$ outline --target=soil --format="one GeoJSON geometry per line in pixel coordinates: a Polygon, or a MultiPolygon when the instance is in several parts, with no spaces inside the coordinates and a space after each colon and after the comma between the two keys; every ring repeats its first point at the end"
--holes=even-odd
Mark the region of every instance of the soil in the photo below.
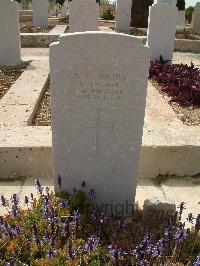
{"type": "Polygon", "coordinates": [[[108,21],[109,22],[105,21],[99,21],[98,24],[98,26],[104,26],[111,27],[115,27],[115,23],[112,23],[108,21]]]}
{"type": "Polygon", "coordinates": [[[190,126],[200,126],[200,106],[183,106],[176,102],[171,102],[171,97],[167,95],[168,94],[162,91],[162,87],[156,82],[152,80],[151,81],[152,83],[156,89],[160,92],[163,97],[168,103],[172,108],[177,115],[177,116],[185,125],[190,126]]]}
{"type": "Polygon", "coordinates": [[[33,126],[51,126],[51,117],[50,100],[50,82],[48,82],[46,86],[44,94],[39,106],[35,117],[33,121],[33,126]]]}
{"type": "Polygon", "coordinates": [[[20,32],[23,33],[49,33],[55,26],[39,27],[35,27],[28,25],[21,25],[20,28],[20,32]]]}
{"type": "Polygon", "coordinates": [[[147,36],[147,32],[141,29],[135,28],[135,27],[131,29],[129,34],[131,35],[138,36],[147,36]]]}
{"type": "Polygon", "coordinates": [[[21,75],[27,67],[28,65],[28,63],[27,62],[16,66],[0,66],[0,99],[3,97],[12,85],[21,75]]]}
{"type": "Polygon", "coordinates": [[[200,36],[195,35],[191,33],[185,32],[186,33],[182,32],[177,32],[175,36],[175,38],[179,39],[183,39],[196,40],[200,40],[200,36]]]}

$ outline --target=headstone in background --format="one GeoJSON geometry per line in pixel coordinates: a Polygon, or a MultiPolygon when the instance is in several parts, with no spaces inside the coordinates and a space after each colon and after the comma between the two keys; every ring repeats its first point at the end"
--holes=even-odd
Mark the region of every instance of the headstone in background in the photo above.
{"type": "Polygon", "coordinates": [[[33,26],[40,27],[44,27],[48,26],[48,0],[32,0],[33,18],[33,26]]]}
{"type": "Polygon", "coordinates": [[[69,6],[68,1],[65,0],[65,1],[61,7],[60,9],[60,13],[61,17],[66,17],[68,13],[68,8],[69,6]]]}
{"type": "Polygon", "coordinates": [[[185,10],[180,10],[179,12],[178,10],[177,24],[178,27],[184,27],[185,25],[185,10]]]}
{"type": "Polygon", "coordinates": [[[127,32],[127,34],[130,30],[131,16],[131,11],[132,1],[130,0],[117,0],[116,15],[116,30],[119,32],[127,32]]]}
{"type": "Polygon", "coordinates": [[[0,0],[0,64],[7,65],[16,65],[20,63],[21,61],[21,44],[20,37],[19,16],[19,5],[17,2],[8,0],[0,0]]]}
{"type": "Polygon", "coordinates": [[[84,180],[88,188],[94,188],[97,193],[97,202],[104,211],[122,215],[131,211],[135,196],[138,173],[138,165],[142,140],[146,97],[148,72],[150,53],[149,48],[143,46],[139,38],[122,34],[97,32],[72,33],[61,37],[59,42],[50,46],[51,105],[52,114],[53,158],[55,189],[60,190],[56,179],[59,174],[62,178],[62,189],[70,191],[75,187],[80,188],[84,180]]]}
{"type": "Polygon", "coordinates": [[[176,6],[169,4],[154,4],[154,5],[150,7],[148,27],[147,38],[147,44],[150,48],[151,52],[151,60],[153,61],[157,59],[159,60],[160,56],[162,56],[164,60],[172,60],[174,48],[175,37],[177,21],[178,10],[176,6]]]}
{"type": "Polygon", "coordinates": [[[177,5],[177,0],[157,0],[153,3],[157,3],[160,4],[158,3],[163,4],[171,4],[175,6],[177,5]]]}
{"type": "Polygon", "coordinates": [[[99,6],[100,5],[93,0],[73,0],[69,5],[69,31],[72,32],[96,31],[98,30],[99,7],[99,6]]]}
{"type": "Polygon", "coordinates": [[[194,10],[193,15],[193,19],[192,24],[193,28],[196,33],[200,34],[200,2],[198,2],[195,7],[194,10]]]}

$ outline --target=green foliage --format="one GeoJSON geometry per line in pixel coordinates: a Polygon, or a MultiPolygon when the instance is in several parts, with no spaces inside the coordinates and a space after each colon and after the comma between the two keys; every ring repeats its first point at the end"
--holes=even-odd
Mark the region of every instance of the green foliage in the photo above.
{"type": "Polygon", "coordinates": [[[179,11],[181,11],[185,10],[185,0],[177,0],[177,7],[179,11]]]}
{"type": "Polygon", "coordinates": [[[153,0],[132,0],[132,8],[131,25],[132,27],[136,27],[147,28],[148,24],[149,6],[151,6],[153,4],[153,0]]]}
{"type": "Polygon", "coordinates": [[[102,18],[102,19],[107,20],[114,20],[115,17],[114,16],[110,8],[107,10],[105,10],[107,11],[103,13],[102,18]]]}
{"type": "Polygon", "coordinates": [[[194,7],[191,6],[187,8],[185,12],[186,20],[186,22],[187,20],[190,24],[192,20],[192,16],[194,9],[194,7]]]}

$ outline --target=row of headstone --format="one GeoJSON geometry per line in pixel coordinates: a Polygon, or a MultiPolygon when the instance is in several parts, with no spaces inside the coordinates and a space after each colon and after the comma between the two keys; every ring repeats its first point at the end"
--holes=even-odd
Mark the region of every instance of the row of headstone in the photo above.
{"type": "Polygon", "coordinates": [[[69,9],[70,16],[69,17],[69,31],[72,32],[94,31],[97,31],[98,29],[99,6],[100,5],[93,0],[85,0],[81,1],[77,0],[73,0],[75,1],[70,2],[69,9]]]}
{"type": "Polygon", "coordinates": [[[150,7],[149,12],[148,28],[147,37],[147,44],[151,49],[151,59],[152,61],[159,60],[161,55],[162,56],[164,60],[172,60],[174,48],[176,28],[177,22],[177,18],[178,10],[175,4],[155,3],[150,7]],[[169,13],[170,15],[170,20],[169,17],[169,13]]]}
{"type": "MultiPolygon", "coordinates": [[[[160,3],[158,4],[154,4],[150,9],[148,33],[148,39],[147,43],[151,50],[151,60],[159,59],[161,54],[165,60],[171,60],[172,58],[174,47],[174,38],[176,27],[177,8],[172,4],[166,4],[160,3]],[[168,14],[171,16],[169,21],[168,14]]],[[[1,16],[2,24],[6,26],[1,27],[1,39],[5,41],[1,41],[1,57],[0,63],[11,64],[17,64],[20,60],[20,38],[18,16],[18,4],[5,0],[1,1],[2,8],[0,9],[2,14],[1,16]],[[14,48],[15,49],[9,48],[8,43],[13,44],[14,48]],[[6,49],[10,49],[11,53],[4,53],[6,49]],[[13,13],[12,20],[8,19],[12,16],[8,15],[13,13]],[[4,18],[6,13],[7,19],[4,18]]],[[[70,32],[97,31],[98,29],[98,5],[94,0],[74,1],[70,4],[70,32]],[[81,15],[79,14],[81,9],[81,15]]],[[[34,15],[34,21],[33,19],[34,26],[43,26],[48,25],[48,1],[40,0],[32,0],[33,11],[34,15]]],[[[128,2],[130,0],[122,0],[121,5],[128,2]]]]}
{"type": "Polygon", "coordinates": [[[192,21],[193,30],[197,33],[200,34],[200,2],[198,2],[195,7],[194,9],[192,21]]]}
{"type": "Polygon", "coordinates": [[[17,2],[8,0],[0,0],[0,64],[7,65],[16,65],[20,63],[21,61],[21,44],[20,37],[19,16],[19,5],[17,2]]]}
{"type": "Polygon", "coordinates": [[[33,19],[33,26],[40,27],[44,27],[48,26],[48,4],[49,6],[48,0],[32,0],[33,19]]]}

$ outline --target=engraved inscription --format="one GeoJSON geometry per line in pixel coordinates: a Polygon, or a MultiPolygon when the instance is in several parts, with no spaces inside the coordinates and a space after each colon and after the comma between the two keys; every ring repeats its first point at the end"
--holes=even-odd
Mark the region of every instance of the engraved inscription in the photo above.
{"type": "Polygon", "coordinates": [[[122,99],[126,95],[127,95],[126,83],[127,77],[123,74],[116,73],[112,73],[106,74],[108,73],[93,74],[96,76],[86,75],[84,79],[78,74],[76,73],[74,74],[74,78],[79,84],[79,89],[77,95],[78,99],[83,100],[90,100],[99,102],[109,100],[118,101],[122,99]],[[91,80],[95,80],[92,83],[91,80]]]}

